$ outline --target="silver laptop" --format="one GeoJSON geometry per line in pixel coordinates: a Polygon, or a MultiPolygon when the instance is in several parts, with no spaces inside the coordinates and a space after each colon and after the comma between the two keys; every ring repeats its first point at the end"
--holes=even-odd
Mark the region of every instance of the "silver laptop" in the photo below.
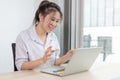
{"type": "Polygon", "coordinates": [[[75,50],[74,53],[74,54],[69,62],[66,66],[58,66],[60,67],[56,66],[55,66],[43,69],[40,71],[42,72],[50,74],[58,75],[59,76],[63,76],[72,74],[82,72],[89,70],[91,66],[92,66],[98,55],[102,50],[102,48],[79,48],[75,50]]]}

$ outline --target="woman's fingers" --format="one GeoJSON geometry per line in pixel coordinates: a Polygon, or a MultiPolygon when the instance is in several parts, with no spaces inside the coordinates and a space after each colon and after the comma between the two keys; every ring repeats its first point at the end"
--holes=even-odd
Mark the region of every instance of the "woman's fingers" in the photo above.
{"type": "Polygon", "coordinates": [[[53,55],[55,51],[56,50],[52,50],[52,46],[48,47],[43,58],[44,58],[45,62],[51,58],[51,55],[53,55]]]}
{"type": "Polygon", "coordinates": [[[52,48],[52,46],[51,46],[47,48],[46,53],[48,53],[52,48]]]}
{"type": "Polygon", "coordinates": [[[73,54],[74,53],[74,49],[70,50],[69,49],[68,54],[73,54]]]}
{"type": "Polygon", "coordinates": [[[72,57],[72,56],[74,53],[74,49],[70,50],[69,50],[66,55],[68,56],[68,58],[72,57]]]}
{"type": "Polygon", "coordinates": [[[52,50],[52,46],[51,46],[47,48],[45,55],[50,56],[56,51],[54,50],[52,50]]]}

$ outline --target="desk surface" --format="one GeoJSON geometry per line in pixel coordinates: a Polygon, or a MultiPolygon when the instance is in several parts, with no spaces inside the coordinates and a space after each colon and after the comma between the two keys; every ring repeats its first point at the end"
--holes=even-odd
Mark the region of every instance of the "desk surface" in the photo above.
{"type": "Polygon", "coordinates": [[[80,73],[67,76],[61,77],[47,74],[43,73],[30,70],[31,71],[22,71],[12,72],[8,73],[0,74],[0,80],[114,80],[111,78],[120,77],[120,64],[116,64],[118,63],[114,64],[108,64],[100,65],[96,67],[93,66],[89,71],[80,73]]]}

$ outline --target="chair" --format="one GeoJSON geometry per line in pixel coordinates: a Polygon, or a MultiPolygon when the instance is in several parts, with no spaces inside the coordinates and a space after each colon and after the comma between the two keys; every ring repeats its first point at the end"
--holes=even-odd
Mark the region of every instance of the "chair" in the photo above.
{"type": "Polygon", "coordinates": [[[83,38],[83,47],[86,48],[92,47],[91,46],[91,35],[90,34],[88,35],[84,35],[83,38]]]}
{"type": "Polygon", "coordinates": [[[12,48],[13,55],[14,67],[14,71],[18,71],[15,64],[15,51],[16,43],[13,43],[11,44],[12,48]]]}
{"type": "Polygon", "coordinates": [[[108,36],[98,36],[98,47],[103,47],[103,51],[104,55],[103,57],[103,61],[105,61],[105,60],[107,56],[107,55],[112,53],[112,37],[108,36]]]}

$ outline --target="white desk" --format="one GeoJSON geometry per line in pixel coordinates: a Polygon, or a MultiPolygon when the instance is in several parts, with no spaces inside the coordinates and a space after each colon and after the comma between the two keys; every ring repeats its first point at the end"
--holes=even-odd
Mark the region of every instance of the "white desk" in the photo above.
{"type": "Polygon", "coordinates": [[[0,80],[111,80],[111,79],[116,77],[120,77],[120,64],[115,63],[113,64],[107,64],[101,65],[97,65],[97,67],[94,65],[89,71],[77,74],[67,76],[63,77],[56,76],[43,73],[39,72],[31,71],[33,70],[29,71],[20,71],[8,73],[0,74],[0,80]]]}

